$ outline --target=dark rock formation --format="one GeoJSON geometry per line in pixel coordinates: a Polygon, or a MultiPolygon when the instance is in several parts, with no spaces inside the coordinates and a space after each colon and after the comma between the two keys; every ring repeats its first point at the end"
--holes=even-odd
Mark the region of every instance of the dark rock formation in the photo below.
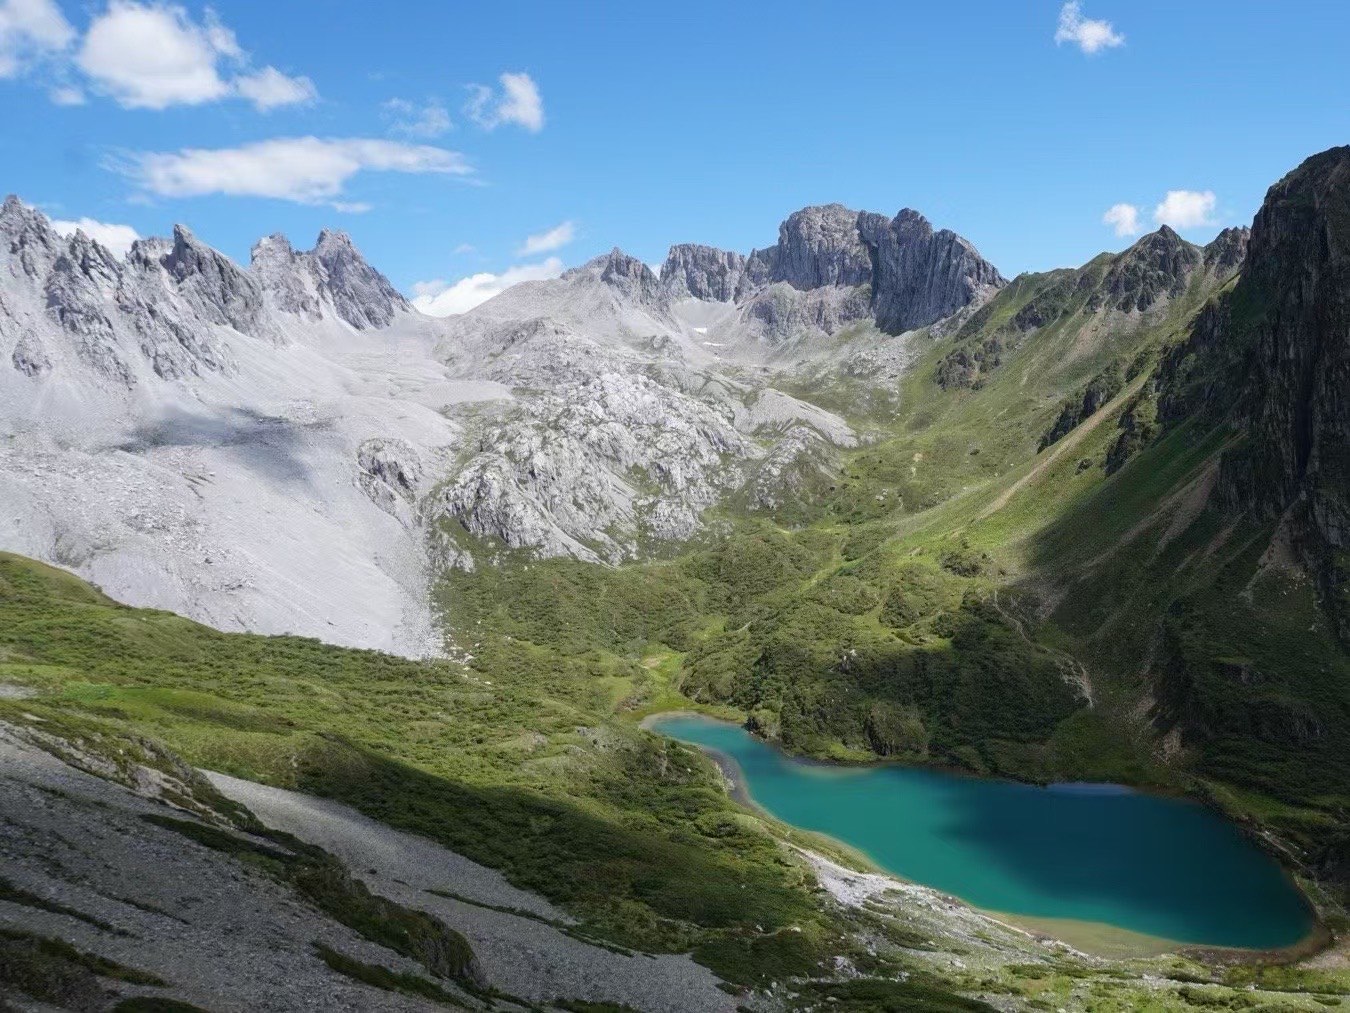
{"type": "Polygon", "coordinates": [[[1115,258],[1089,302],[1089,308],[1144,312],[1164,298],[1176,297],[1185,291],[1191,274],[1203,264],[1204,256],[1202,250],[1184,240],[1165,224],[1158,230],[1143,237],[1127,250],[1115,258]]]}
{"type": "MultiPolygon", "coordinates": [[[[265,312],[262,292],[256,281],[224,255],[196,239],[186,227],[175,224],[172,245],[168,252],[157,258],[158,263],[203,317],[213,322],[229,326],[245,334],[259,336],[266,330],[262,321],[265,312]]],[[[154,248],[137,243],[128,256],[128,264],[136,268],[153,269],[147,254],[154,248]]]]}
{"type": "Polygon", "coordinates": [[[1216,238],[1203,248],[1204,261],[1205,267],[1223,278],[1227,278],[1237,271],[1245,260],[1251,235],[1251,229],[1247,227],[1236,227],[1223,229],[1216,238]]]}
{"type": "MultiPolygon", "coordinates": [[[[1223,511],[1263,521],[1281,519],[1323,588],[1323,598],[1343,639],[1350,639],[1350,576],[1346,571],[1345,552],[1350,546],[1350,365],[1350,146],[1313,156],[1271,188],[1253,224],[1241,277],[1233,290],[1199,313],[1187,339],[1164,357],[1158,369],[1159,419],[1168,424],[1195,417],[1228,422],[1243,438],[1222,456],[1214,497],[1223,511]]],[[[1230,258],[1245,236],[1221,236],[1221,258],[1230,258]]]]}
{"type": "Polygon", "coordinates": [[[652,301],[660,296],[660,284],[656,276],[644,262],[614,247],[609,254],[592,261],[582,269],[598,269],[600,278],[603,282],[640,301],[652,301]]]}
{"type": "Polygon", "coordinates": [[[1271,188],[1253,226],[1244,274],[1228,306],[1228,329],[1249,351],[1244,363],[1248,369],[1241,407],[1248,429],[1247,444],[1224,457],[1219,490],[1231,508],[1250,508],[1273,518],[1295,504],[1306,532],[1328,548],[1344,549],[1350,541],[1350,359],[1350,146],[1316,155],[1271,188]]]}

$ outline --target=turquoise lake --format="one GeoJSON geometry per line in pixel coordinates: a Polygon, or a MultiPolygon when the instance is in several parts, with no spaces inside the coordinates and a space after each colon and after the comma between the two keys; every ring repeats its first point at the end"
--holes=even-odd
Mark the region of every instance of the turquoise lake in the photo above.
{"type": "Polygon", "coordinates": [[[1313,929],[1312,912],[1283,870],[1228,822],[1197,803],[1141,793],[1120,786],[1066,784],[1042,787],[906,767],[830,765],[792,759],[734,724],[695,716],[671,715],[654,719],[652,730],[720,754],[740,767],[741,787],[768,813],[797,828],[824,833],[865,853],[877,865],[905,879],[941,890],[980,908],[1015,915],[1096,922],[1173,941],[1199,945],[1270,949],[1296,944],[1313,929]]]}

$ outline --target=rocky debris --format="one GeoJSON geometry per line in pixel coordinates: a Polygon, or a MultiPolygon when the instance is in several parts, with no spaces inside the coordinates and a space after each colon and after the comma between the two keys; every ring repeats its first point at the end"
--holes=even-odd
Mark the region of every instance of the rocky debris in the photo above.
{"type": "Polygon", "coordinates": [[[637,543],[645,538],[666,541],[685,539],[698,529],[702,512],[737,482],[736,462],[757,458],[762,451],[710,405],[662,385],[640,371],[613,367],[598,375],[574,377],[517,404],[486,423],[478,440],[479,450],[443,489],[433,509],[479,539],[498,540],[504,547],[533,549],[543,556],[570,555],[584,559],[616,562],[634,555],[637,543]]]}
{"type": "Polygon", "coordinates": [[[0,904],[0,926],[13,932],[64,940],[79,949],[141,972],[157,985],[92,978],[85,994],[61,999],[62,1008],[107,1009],[132,996],[171,999],[210,1009],[302,1009],[322,995],[325,1009],[441,1010],[441,1005],[369,986],[328,968],[314,947],[317,942],[359,961],[417,975],[421,967],[328,918],[281,883],[246,863],[151,821],[147,817],[193,819],[176,804],[185,801],[183,781],[174,780],[161,795],[154,787],[164,781],[160,770],[143,766],[127,786],[66,764],[57,756],[77,755],[58,745],[49,754],[12,726],[0,725],[0,850],[4,856],[3,879],[14,888],[0,904]]]}
{"type": "Polygon", "coordinates": [[[662,288],[667,297],[673,299],[690,298],[721,302],[731,302],[741,296],[745,278],[747,258],[741,254],[696,244],[680,244],[671,246],[661,270],[660,279],[662,288]]]}
{"type": "Polygon", "coordinates": [[[0,547],[73,568],[133,604],[170,609],[223,628],[316,636],[337,643],[423,655],[438,648],[425,591],[429,568],[418,500],[443,473],[457,430],[439,411],[448,404],[481,395],[446,382],[446,368],[430,356],[437,323],[406,310],[402,297],[362,261],[346,237],[327,232],[311,253],[296,253],[284,237],[272,236],[255,246],[255,264],[245,271],[179,226],[171,239],[140,239],[120,261],[87,235],[58,236],[45,217],[12,197],[0,212],[0,547]]]}
{"type": "Polygon", "coordinates": [[[511,886],[502,875],[422,837],[398,831],[370,819],[341,804],[212,773],[211,782],[227,797],[246,806],[266,824],[324,849],[351,867],[370,890],[405,907],[422,909],[462,932],[469,940],[489,982],[512,995],[548,1005],[561,998],[656,1012],[732,1011],[738,1000],[718,989],[715,976],[686,955],[622,953],[592,945],[566,932],[574,920],[543,898],[511,886]],[[431,892],[454,893],[458,899],[431,892]]]}
{"type": "Polygon", "coordinates": [[[785,282],[778,282],[758,291],[745,302],[741,320],[757,338],[778,344],[797,335],[814,333],[833,334],[847,325],[871,317],[871,308],[868,290],[864,287],[831,287],[800,291],[785,282]]]}
{"type": "Polygon", "coordinates": [[[367,496],[382,509],[410,527],[417,523],[416,507],[425,475],[424,467],[417,449],[406,441],[387,438],[372,438],[362,443],[358,450],[357,461],[360,472],[360,483],[367,496]]]}

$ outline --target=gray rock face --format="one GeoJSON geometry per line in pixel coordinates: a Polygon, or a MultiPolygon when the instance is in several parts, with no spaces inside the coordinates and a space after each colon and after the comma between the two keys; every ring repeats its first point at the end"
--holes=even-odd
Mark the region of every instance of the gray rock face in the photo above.
{"type": "Polygon", "coordinates": [[[880,329],[893,334],[933,323],[990,296],[1007,283],[967,240],[947,230],[935,231],[923,216],[907,208],[892,219],[834,204],[804,208],[792,214],[780,226],[778,243],[744,258],[735,253],[689,244],[672,247],[662,270],[662,286],[670,298],[690,297],[748,304],[750,319],[764,325],[766,336],[779,340],[805,327],[829,332],[871,315],[880,329]],[[859,289],[861,297],[793,299],[787,292],[772,292],[772,286],[785,286],[799,293],[814,294],[833,289],[859,289]]]}
{"type": "Polygon", "coordinates": [[[804,208],[792,214],[780,225],[778,244],[765,259],[770,267],[770,278],[803,290],[831,286],[858,286],[872,282],[871,256],[859,233],[858,213],[838,204],[804,208]]]}
{"type": "Polygon", "coordinates": [[[259,337],[267,332],[262,292],[256,281],[225,256],[197,240],[185,226],[175,225],[171,250],[156,260],[147,254],[151,248],[139,243],[128,255],[128,266],[151,273],[160,266],[176,286],[179,292],[207,321],[232,327],[241,333],[259,337]]]}
{"type": "Polygon", "coordinates": [[[671,247],[660,274],[662,288],[669,297],[678,299],[688,297],[705,300],[723,302],[733,301],[741,294],[745,279],[747,258],[738,253],[696,244],[679,244],[671,247]]]}
{"type": "Polygon", "coordinates": [[[259,240],[251,249],[250,271],[262,286],[269,304],[280,312],[295,315],[308,320],[323,319],[323,306],[310,265],[309,255],[294,250],[286,236],[277,233],[259,240]]]}
{"type": "Polygon", "coordinates": [[[359,330],[384,328],[392,323],[398,313],[411,312],[411,306],[386,278],[367,263],[346,233],[324,229],[312,251],[298,253],[284,236],[277,234],[262,239],[252,248],[250,271],[265,291],[268,303],[276,310],[315,321],[331,315],[359,330]]]}
{"type": "Polygon", "coordinates": [[[916,211],[904,209],[890,222],[879,215],[864,213],[858,216],[857,230],[870,255],[872,267],[872,307],[878,328],[889,333],[898,333],[934,322],[987,297],[1007,283],[999,273],[968,241],[948,230],[934,231],[928,221],[916,211]]]}
{"type": "Polygon", "coordinates": [[[745,320],[761,326],[763,335],[775,340],[781,340],[805,332],[815,331],[832,334],[850,323],[865,319],[871,315],[871,301],[866,286],[830,287],[804,291],[797,289],[784,282],[776,282],[758,291],[745,302],[745,320]]]}
{"type": "Polygon", "coordinates": [[[357,329],[384,327],[391,323],[396,312],[409,311],[411,306],[383,275],[373,269],[358,252],[347,234],[326,229],[321,232],[311,256],[318,284],[330,297],[339,317],[357,329]]]}
{"type": "Polygon", "coordinates": [[[1230,276],[1242,266],[1246,256],[1251,236],[1251,229],[1245,226],[1225,228],[1212,242],[1203,248],[1204,260],[1206,268],[1225,278],[1230,276]]]}

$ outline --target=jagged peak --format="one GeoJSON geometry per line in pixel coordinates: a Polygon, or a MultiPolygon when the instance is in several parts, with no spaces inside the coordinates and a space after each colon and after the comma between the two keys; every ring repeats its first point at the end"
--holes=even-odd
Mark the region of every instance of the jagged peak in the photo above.
{"type": "Polygon", "coordinates": [[[319,233],[313,252],[318,253],[325,253],[331,251],[349,251],[359,256],[357,249],[350,235],[346,231],[324,228],[319,233]]]}
{"type": "Polygon", "coordinates": [[[38,231],[51,237],[57,237],[55,231],[46,215],[36,208],[28,205],[15,195],[10,194],[0,206],[0,225],[5,226],[7,231],[16,233],[20,231],[38,231]]]}
{"type": "MultiPolygon", "coordinates": [[[[923,239],[931,237],[934,233],[933,225],[923,214],[911,208],[906,207],[901,209],[892,220],[892,227],[898,235],[906,238],[923,239]]],[[[941,230],[946,234],[950,230],[941,230]]]]}
{"type": "Polygon", "coordinates": [[[1186,260],[1199,260],[1202,248],[1184,239],[1170,226],[1163,224],[1158,229],[1142,236],[1118,256],[1125,259],[1142,256],[1174,255],[1179,254],[1186,260]]]}
{"type": "Polygon", "coordinates": [[[1238,267],[1245,259],[1251,236],[1251,228],[1244,226],[1224,228],[1209,244],[1203,246],[1203,254],[1206,265],[1221,270],[1238,267]]]}
{"type": "Polygon", "coordinates": [[[257,240],[250,249],[250,258],[252,262],[256,262],[261,258],[272,256],[280,256],[289,257],[294,255],[294,249],[289,239],[284,233],[274,232],[257,240]]]}

